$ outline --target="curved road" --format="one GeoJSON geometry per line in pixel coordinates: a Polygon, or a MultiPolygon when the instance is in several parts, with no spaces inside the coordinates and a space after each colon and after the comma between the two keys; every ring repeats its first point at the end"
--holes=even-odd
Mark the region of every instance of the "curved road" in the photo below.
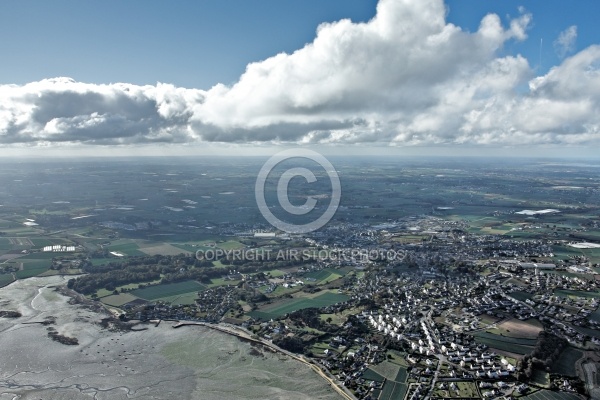
{"type": "Polygon", "coordinates": [[[275,345],[271,342],[263,341],[262,339],[254,337],[252,333],[238,326],[226,324],[214,324],[199,322],[180,322],[177,324],[173,325],[173,328],[178,328],[182,326],[193,325],[203,326],[250,341],[266,346],[275,351],[288,356],[307,365],[320,376],[329,383],[331,387],[335,389],[339,394],[347,400],[357,400],[355,396],[344,387],[340,385],[317,365],[311,361],[281,348],[275,345]]]}

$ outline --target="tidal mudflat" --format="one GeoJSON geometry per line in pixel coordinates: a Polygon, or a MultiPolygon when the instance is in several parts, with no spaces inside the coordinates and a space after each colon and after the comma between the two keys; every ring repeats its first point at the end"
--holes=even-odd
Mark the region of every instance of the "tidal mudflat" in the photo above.
{"type": "Polygon", "coordinates": [[[66,277],[45,277],[20,280],[0,290],[0,311],[18,311],[22,316],[15,318],[0,318],[0,399],[147,399],[335,399],[340,398],[328,384],[302,363],[241,341],[234,337],[200,326],[173,329],[171,323],[161,323],[158,327],[143,325],[148,330],[123,332],[103,328],[99,323],[105,315],[87,307],[70,303],[70,298],[59,293],[56,288],[66,283],[66,277]],[[76,339],[78,344],[70,345],[54,340],[48,332],[68,338],[76,339]]]}

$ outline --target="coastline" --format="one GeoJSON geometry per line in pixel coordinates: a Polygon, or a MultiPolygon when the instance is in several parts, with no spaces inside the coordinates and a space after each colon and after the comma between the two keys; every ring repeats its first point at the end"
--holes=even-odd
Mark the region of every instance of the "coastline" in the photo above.
{"type": "Polygon", "coordinates": [[[18,318],[0,318],[0,343],[4,349],[0,358],[3,364],[0,376],[0,392],[17,397],[35,394],[36,398],[80,398],[96,394],[99,399],[124,400],[128,398],[172,398],[172,393],[179,393],[178,398],[185,399],[203,398],[208,400],[270,398],[302,400],[318,397],[329,400],[341,398],[338,389],[315,375],[312,371],[296,364],[301,359],[284,356],[268,343],[260,343],[256,349],[265,353],[263,357],[244,357],[248,351],[252,356],[251,335],[230,327],[205,325],[215,333],[203,328],[205,335],[193,330],[171,329],[178,321],[164,321],[157,327],[140,324],[129,332],[113,327],[106,327],[98,320],[112,315],[102,307],[95,307],[92,302],[80,304],[58,290],[66,283],[64,277],[43,277],[21,280],[1,289],[0,294],[4,309],[19,312],[22,316],[18,318]],[[66,346],[49,338],[47,328],[51,328],[60,334],[78,339],[79,346],[66,346]]]}
{"type": "Polygon", "coordinates": [[[238,339],[262,345],[270,349],[275,352],[285,355],[310,367],[313,371],[323,379],[340,395],[347,400],[356,400],[358,399],[326,371],[311,360],[307,359],[300,355],[295,354],[281,348],[271,342],[265,341],[259,338],[254,337],[252,333],[241,327],[224,323],[214,324],[202,322],[185,322],[179,321],[171,327],[175,329],[186,326],[201,326],[216,330],[222,333],[237,337],[238,339]]]}

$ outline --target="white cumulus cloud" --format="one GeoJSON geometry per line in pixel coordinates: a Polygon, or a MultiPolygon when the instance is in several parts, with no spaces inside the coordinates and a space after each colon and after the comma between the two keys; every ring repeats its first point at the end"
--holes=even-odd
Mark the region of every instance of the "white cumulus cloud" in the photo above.
{"type": "MultiPolygon", "coordinates": [[[[600,143],[600,47],[592,46],[566,59],[543,76],[535,77],[527,60],[519,55],[507,55],[501,50],[508,41],[525,41],[532,16],[521,8],[518,16],[504,25],[496,14],[485,15],[475,33],[446,22],[446,7],[442,0],[380,0],[375,17],[364,24],[345,20],[319,25],[314,41],[290,54],[281,53],[262,61],[249,64],[237,82],[229,86],[219,84],[207,91],[181,88],[166,84],[139,86],[123,83],[100,85],[82,83],[66,78],[49,79],[22,85],[0,85],[0,144],[23,143],[65,143],[112,144],[210,142],[268,143],[370,143],[388,145],[458,145],[575,144],[600,143]]],[[[574,41],[565,34],[565,48],[574,41]]]]}
{"type": "Polygon", "coordinates": [[[177,88],[171,85],[141,86],[126,84],[97,85],[77,82],[68,78],[53,78],[31,83],[22,86],[12,85],[0,85],[0,143],[55,142],[78,142],[90,144],[116,144],[188,141],[190,134],[188,130],[188,120],[192,113],[190,108],[202,101],[204,97],[203,92],[199,90],[177,88]]]}

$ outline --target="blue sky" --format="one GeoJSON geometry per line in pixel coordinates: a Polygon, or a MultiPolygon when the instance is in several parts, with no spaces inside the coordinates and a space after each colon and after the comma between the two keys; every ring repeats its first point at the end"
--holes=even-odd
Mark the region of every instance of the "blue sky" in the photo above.
{"type": "Polygon", "coordinates": [[[161,1],[41,1],[0,1],[0,34],[5,40],[0,41],[0,52],[12,55],[4,59],[0,68],[0,82],[22,84],[46,78],[67,76],[83,82],[98,83],[125,82],[139,84],[171,83],[183,87],[207,89],[218,83],[228,84],[237,80],[249,62],[262,60],[280,52],[292,52],[314,39],[316,29],[319,23],[347,18],[357,21],[367,21],[375,15],[376,0],[291,1],[271,0],[249,1],[220,0],[182,1],[176,3],[161,1]]]}
{"type": "Polygon", "coordinates": [[[447,148],[459,154],[462,149],[551,148],[593,148],[600,143],[600,30],[594,18],[600,14],[600,2],[589,0],[567,3],[563,1],[356,0],[304,1],[258,0],[217,0],[169,2],[149,1],[23,1],[0,1],[0,51],[4,56],[0,68],[0,146],[17,154],[26,149],[62,149],[63,153],[92,146],[101,149],[186,145],[199,147],[336,146],[387,148],[447,148]]]}
{"type": "MultiPolygon", "coordinates": [[[[0,1],[0,52],[8,55],[0,67],[0,82],[22,84],[45,78],[68,76],[80,81],[94,83],[128,82],[137,84],[172,83],[179,86],[207,89],[217,83],[229,84],[237,80],[249,62],[262,60],[280,52],[292,52],[314,39],[316,27],[321,23],[347,18],[356,22],[369,20],[374,16],[377,0],[286,1],[276,0],[219,0],[181,1],[176,4],[160,1],[38,1],[0,1]]],[[[575,49],[581,49],[599,41],[600,34],[596,19],[600,12],[600,1],[588,0],[567,3],[559,0],[531,1],[475,1],[451,0],[446,2],[449,8],[448,21],[475,32],[487,13],[496,13],[506,21],[509,15],[516,16],[521,5],[534,16],[527,41],[507,44],[505,52],[524,54],[532,65],[539,66],[540,38],[544,41],[542,48],[542,70],[547,70],[559,61],[552,44],[564,29],[575,24],[579,30],[575,49]]]]}
{"type": "Polygon", "coordinates": [[[532,14],[533,20],[528,33],[528,39],[522,42],[516,42],[508,43],[505,50],[508,53],[521,53],[529,60],[530,64],[537,67],[540,59],[540,41],[542,41],[541,64],[540,72],[545,72],[560,61],[553,44],[562,32],[570,26],[577,26],[577,39],[574,45],[574,52],[600,42],[600,31],[596,21],[600,11],[600,2],[592,0],[587,0],[568,2],[558,0],[528,1],[503,0],[499,1],[472,1],[450,0],[446,2],[450,11],[448,17],[449,21],[471,31],[475,31],[483,17],[490,12],[497,14],[506,21],[508,16],[517,16],[519,7],[523,7],[532,14]]]}

